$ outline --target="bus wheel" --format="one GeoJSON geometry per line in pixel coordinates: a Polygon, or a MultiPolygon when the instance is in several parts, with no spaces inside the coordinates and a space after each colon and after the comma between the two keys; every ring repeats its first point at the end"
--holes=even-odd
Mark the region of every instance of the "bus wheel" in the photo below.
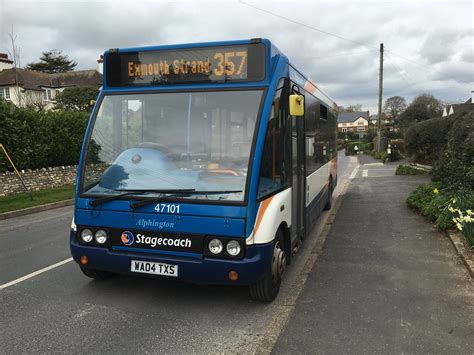
{"type": "Polygon", "coordinates": [[[273,252],[271,262],[264,277],[258,282],[256,284],[250,285],[250,294],[252,299],[260,301],[269,302],[273,301],[279,291],[282,279],[282,276],[285,270],[286,264],[286,254],[284,246],[284,240],[282,231],[279,229],[275,237],[275,241],[273,245],[273,252]]]}
{"type": "Polygon", "coordinates": [[[89,268],[81,267],[80,268],[84,275],[85,275],[96,280],[103,280],[108,279],[114,276],[114,274],[110,272],[99,270],[89,268]]]}
{"type": "Polygon", "coordinates": [[[332,178],[330,178],[328,185],[328,195],[326,204],[324,208],[324,210],[330,210],[332,206],[332,197],[333,191],[332,182],[332,178]]]}

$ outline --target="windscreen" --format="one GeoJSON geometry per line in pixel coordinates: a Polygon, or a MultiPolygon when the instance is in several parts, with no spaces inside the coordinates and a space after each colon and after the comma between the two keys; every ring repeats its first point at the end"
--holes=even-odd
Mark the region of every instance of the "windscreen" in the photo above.
{"type": "MultiPolygon", "coordinates": [[[[153,190],[194,189],[198,191],[234,191],[229,193],[221,193],[189,195],[185,198],[215,200],[244,201],[245,191],[251,148],[263,90],[238,91],[224,91],[107,95],[103,99],[93,124],[93,129],[87,145],[86,159],[82,176],[82,193],[93,196],[117,194],[132,190],[153,190]]],[[[146,196],[157,196],[148,192],[146,196]]]]}

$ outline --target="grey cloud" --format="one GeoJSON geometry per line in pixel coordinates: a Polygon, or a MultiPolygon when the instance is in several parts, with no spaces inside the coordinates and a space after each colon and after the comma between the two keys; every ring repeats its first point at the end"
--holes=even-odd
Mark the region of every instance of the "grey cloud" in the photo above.
{"type": "Polygon", "coordinates": [[[472,79],[468,72],[473,60],[472,45],[472,19],[470,3],[438,4],[429,5],[419,2],[390,3],[371,1],[354,3],[342,2],[265,2],[249,0],[251,4],[327,32],[342,36],[355,42],[340,39],[282,19],[241,4],[234,0],[215,2],[161,2],[149,1],[131,2],[107,0],[70,2],[53,0],[44,1],[0,0],[0,53],[10,48],[7,35],[13,23],[22,53],[22,64],[37,60],[43,51],[55,48],[77,60],[79,69],[95,68],[97,56],[109,48],[263,37],[269,38],[289,57],[292,62],[316,81],[341,104],[361,103],[372,109],[376,108],[376,96],[378,85],[378,43],[384,42],[387,49],[421,64],[436,63],[436,71],[431,71],[430,64],[423,68],[387,52],[384,87],[387,95],[401,94],[409,100],[422,90],[435,92],[443,99],[466,92],[466,81],[472,79]]]}

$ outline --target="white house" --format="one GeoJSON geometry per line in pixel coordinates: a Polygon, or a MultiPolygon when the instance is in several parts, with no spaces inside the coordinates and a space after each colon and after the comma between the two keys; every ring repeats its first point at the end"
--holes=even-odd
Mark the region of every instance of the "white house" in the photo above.
{"type": "Polygon", "coordinates": [[[8,55],[0,53],[0,99],[7,100],[20,107],[31,106],[43,109],[50,109],[54,106],[56,94],[69,87],[95,87],[99,88],[102,84],[102,74],[96,70],[85,70],[51,74],[13,67],[13,61],[8,58],[8,55]]]}
{"type": "Polygon", "coordinates": [[[473,112],[474,110],[474,91],[472,91],[471,94],[471,98],[470,98],[465,102],[461,104],[449,104],[445,106],[443,110],[442,117],[450,116],[451,115],[455,113],[462,112],[473,112]]]}
{"type": "Polygon", "coordinates": [[[358,133],[361,138],[368,132],[369,122],[369,111],[364,112],[347,112],[339,114],[338,119],[338,132],[349,132],[358,133]]]}

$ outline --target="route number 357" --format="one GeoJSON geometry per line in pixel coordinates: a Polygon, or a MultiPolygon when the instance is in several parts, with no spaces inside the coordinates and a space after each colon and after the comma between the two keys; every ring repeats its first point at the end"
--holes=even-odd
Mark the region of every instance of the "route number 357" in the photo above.
{"type": "Polygon", "coordinates": [[[225,73],[227,75],[241,75],[247,60],[247,51],[230,51],[228,52],[219,52],[215,53],[214,58],[217,62],[217,67],[214,71],[215,76],[221,76],[225,73]]]}
{"type": "Polygon", "coordinates": [[[158,213],[178,214],[180,213],[180,205],[175,204],[171,204],[159,203],[155,206],[154,210],[158,213]]]}

